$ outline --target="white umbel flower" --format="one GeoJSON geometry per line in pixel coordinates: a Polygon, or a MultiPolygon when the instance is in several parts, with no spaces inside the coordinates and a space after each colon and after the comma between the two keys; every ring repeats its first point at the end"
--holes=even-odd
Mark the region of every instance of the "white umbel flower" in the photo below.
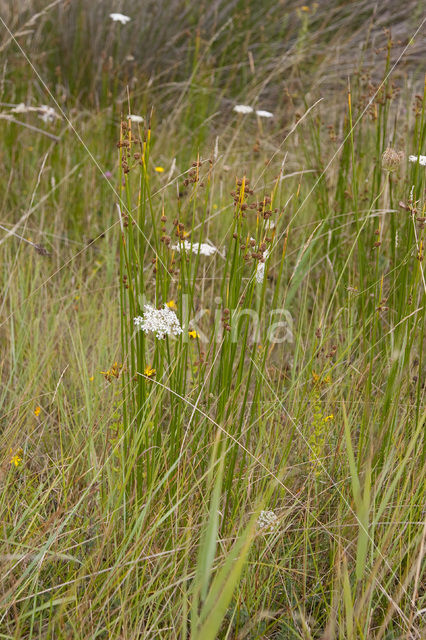
{"type": "Polygon", "coordinates": [[[192,251],[195,254],[201,253],[199,254],[206,256],[211,256],[217,252],[217,248],[212,245],[205,243],[201,243],[196,242],[192,243],[186,240],[181,244],[176,244],[171,247],[173,250],[180,251],[183,249],[188,252],[192,251]]]}
{"type": "Polygon", "coordinates": [[[16,113],[20,114],[29,113],[33,112],[38,114],[38,115],[44,122],[48,123],[52,122],[56,119],[60,119],[61,116],[57,114],[55,110],[51,107],[47,105],[35,106],[35,107],[27,105],[24,103],[20,103],[11,108],[10,113],[16,113]]]}
{"type": "Polygon", "coordinates": [[[253,108],[251,106],[245,105],[236,105],[233,107],[233,111],[234,111],[241,114],[248,114],[253,112],[253,108]]]}
{"type": "Polygon", "coordinates": [[[58,118],[60,117],[51,106],[43,105],[42,106],[38,108],[39,116],[45,123],[50,123],[54,121],[58,118]]]}
{"type": "Polygon", "coordinates": [[[31,110],[30,109],[28,106],[23,103],[20,103],[11,109],[11,112],[16,113],[26,113],[31,110]]]}
{"type": "Polygon", "coordinates": [[[155,333],[158,339],[162,339],[167,335],[172,335],[177,336],[183,332],[178,318],[173,310],[165,304],[163,309],[157,309],[150,305],[146,304],[144,307],[144,312],[143,316],[134,317],[134,324],[136,328],[148,333],[152,332],[155,333]]]}
{"type": "MultiPolygon", "coordinates": [[[[265,263],[263,262],[258,262],[258,263],[255,276],[257,284],[262,284],[264,280],[265,272],[265,263]]],[[[266,250],[263,255],[264,259],[266,260],[269,254],[269,250],[266,250]]]]}
{"type": "Polygon", "coordinates": [[[255,112],[258,117],[268,118],[272,118],[273,117],[273,113],[270,112],[265,110],[256,110],[256,112],[255,112]]]}
{"type": "Polygon", "coordinates": [[[129,119],[132,121],[130,122],[138,123],[142,123],[144,120],[145,119],[141,116],[132,114],[128,114],[127,119],[129,119]]]}
{"type": "Polygon", "coordinates": [[[130,21],[132,19],[131,18],[127,16],[120,13],[112,13],[111,12],[110,17],[114,22],[119,22],[124,25],[130,21]]]}
{"type": "Polygon", "coordinates": [[[417,163],[418,161],[420,165],[425,166],[426,166],[426,156],[420,155],[421,156],[410,155],[409,157],[409,161],[412,162],[417,163]]]}
{"type": "Polygon", "coordinates": [[[273,533],[277,530],[279,522],[277,515],[271,510],[266,511],[261,511],[257,521],[257,525],[259,529],[261,529],[265,533],[273,533]]]}

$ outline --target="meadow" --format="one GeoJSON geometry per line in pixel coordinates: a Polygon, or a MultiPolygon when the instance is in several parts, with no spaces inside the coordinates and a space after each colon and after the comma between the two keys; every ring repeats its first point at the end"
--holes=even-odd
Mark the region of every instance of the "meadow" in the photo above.
{"type": "Polygon", "coordinates": [[[104,0],[0,1],[0,270],[0,639],[362,640],[420,640],[425,637],[425,443],[426,393],[425,328],[426,125],[425,10],[423,2],[322,1],[305,5],[293,0],[108,1],[104,0]]]}

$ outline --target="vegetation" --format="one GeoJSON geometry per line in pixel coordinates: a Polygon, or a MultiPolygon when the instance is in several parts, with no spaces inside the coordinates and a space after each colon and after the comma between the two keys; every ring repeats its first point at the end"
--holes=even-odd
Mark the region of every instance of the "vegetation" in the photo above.
{"type": "Polygon", "coordinates": [[[303,6],[291,0],[189,2],[178,0],[143,2],[58,1],[10,3],[2,7],[0,239],[2,297],[0,307],[0,503],[1,543],[0,638],[126,638],[387,640],[424,638],[425,462],[425,178],[426,96],[423,72],[425,15],[422,3],[330,2],[303,6]],[[132,18],[125,24],[109,18],[113,10],[132,18]]]}

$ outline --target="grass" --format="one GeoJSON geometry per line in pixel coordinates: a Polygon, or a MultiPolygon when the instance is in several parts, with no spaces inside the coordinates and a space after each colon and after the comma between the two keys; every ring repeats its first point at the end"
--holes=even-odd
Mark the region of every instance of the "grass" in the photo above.
{"type": "Polygon", "coordinates": [[[126,638],[387,640],[420,638],[424,635],[425,295],[424,259],[425,167],[407,158],[425,153],[425,100],[421,42],[422,6],[414,1],[401,15],[390,1],[375,9],[367,2],[302,7],[293,3],[215,3],[197,6],[172,0],[140,8],[92,3],[28,3],[3,13],[22,50],[4,30],[2,75],[0,248],[2,259],[0,394],[1,540],[0,638],[126,638]],[[159,308],[167,302],[175,311],[184,332],[162,339],[134,328],[147,303],[159,308]],[[10,112],[20,101],[33,107],[48,104],[63,116],[46,123],[32,113],[10,112]],[[271,119],[231,111],[237,102],[274,112],[271,119]],[[134,18],[127,26],[109,22],[109,10],[123,11],[134,18]],[[260,511],[274,512],[271,529],[259,528],[260,511]],[[404,153],[391,166],[383,155],[388,147],[404,153]],[[194,243],[206,243],[218,249],[207,257],[194,243]],[[143,124],[127,120],[127,113],[144,115],[143,124]],[[22,56],[27,53],[39,76],[22,56]]]}

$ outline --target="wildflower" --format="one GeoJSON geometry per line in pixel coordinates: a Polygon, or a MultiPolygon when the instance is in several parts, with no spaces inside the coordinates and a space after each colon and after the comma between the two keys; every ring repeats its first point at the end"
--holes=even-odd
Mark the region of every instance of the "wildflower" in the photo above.
{"type": "Polygon", "coordinates": [[[163,173],[165,169],[163,167],[159,166],[158,166],[154,168],[157,173],[163,173]]]}
{"type": "Polygon", "coordinates": [[[111,13],[109,17],[115,22],[119,22],[124,25],[129,22],[131,18],[127,16],[120,13],[111,13]]]}
{"type": "Polygon", "coordinates": [[[112,172],[108,170],[106,172],[105,170],[104,176],[106,179],[110,179],[112,176],[112,172]]]}
{"type": "Polygon", "coordinates": [[[334,419],[334,414],[331,414],[323,418],[323,420],[325,423],[329,421],[334,419]]]}
{"type": "MultiPolygon", "coordinates": [[[[22,459],[23,451],[21,447],[11,458],[10,460],[10,464],[15,465],[13,466],[18,467],[22,461],[22,459]]],[[[11,448],[9,453],[13,454],[13,450],[11,448]]]]}
{"type": "Polygon", "coordinates": [[[421,156],[410,155],[409,157],[409,161],[412,162],[418,163],[423,166],[426,166],[426,156],[420,155],[421,156]]]}
{"type": "Polygon", "coordinates": [[[277,515],[272,510],[266,511],[262,510],[258,518],[257,522],[258,528],[262,530],[265,533],[271,533],[275,532],[278,527],[278,523],[279,523],[277,515]]]}
{"type": "Polygon", "coordinates": [[[50,123],[52,122],[59,117],[58,115],[53,108],[46,105],[42,105],[42,106],[38,108],[39,116],[45,123],[50,123]]]}
{"type": "Polygon", "coordinates": [[[155,333],[158,339],[162,339],[167,335],[174,335],[176,336],[182,333],[182,329],[179,321],[174,311],[172,310],[165,304],[163,309],[156,309],[150,305],[144,305],[144,312],[143,316],[134,317],[134,323],[137,329],[140,329],[146,333],[152,332],[155,333]]]}
{"type": "MultiPolygon", "coordinates": [[[[258,284],[262,284],[264,280],[265,272],[265,263],[263,262],[259,262],[257,266],[255,277],[258,284]]],[[[269,254],[269,250],[266,250],[263,255],[265,259],[267,258],[269,254]]]]}
{"type": "Polygon", "coordinates": [[[273,117],[273,113],[270,112],[265,110],[256,110],[256,112],[255,112],[258,117],[271,118],[273,117]]]}
{"type": "Polygon", "coordinates": [[[148,366],[145,367],[144,371],[144,375],[150,378],[150,377],[154,377],[156,374],[156,369],[155,369],[148,365],[148,366]]]}
{"type": "Polygon", "coordinates": [[[29,111],[29,107],[28,107],[23,103],[19,103],[19,104],[12,108],[11,111],[11,112],[16,113],[25,113],[29,111]]]}
{"type": "Polygon", "coordinates": [[[142,123],[144,120],[145,119],[141,116],[132,114],[128,114],[127,119],[135,123],[142,123]]]}
{"type": "Polygon", "coordinates": [[[171,309],[177,309],[177,306],[174,300],[172,299],[166,303],[167,307],[169,307],[171,309]]]}
{"type": "Polygon", "coordinates": [[[392,148],[387,147],[385,151],[382,156],[382,165],[384,169],[390,172],[396,170],[399,166],[404,156],[402,151],[399,152],[392,148]]]}
{"type": "Polygon", "coordinates": [[[122,370],[123,366],[122,364],[119,365],[116,361],[112,366],[111,368],[106,371],[102,371],[100,372],[105,378],[108,382],[112,382],[113,378],[119,378],[121,370],[122,370]]]}
{"type": "Polygon", "coordinates": [[[331,376],[327,375],[323,377],[313,371],[312,373],[312,377],[314,384],[319,384],[319,385],[332,383],[331,382],[331,376]]]}
{"type": "Polygon", "coordinates": [[[185,251],[191,251],[195,254],[201,253],[201,255],[210,256],[217,252],[217,248],[212,245],[205,243],[200,243],[202,244],[196,242],[191,244],[192,243],[186,240],[181,244],[177,244],[170,247],[174,250],[181,251],[182,246],[185,251]]]}
{"type": "Polygon", "coordinates": [[[251,106],[243,105],[236,105],[233,107],[233,111],[234,111],[241,114],[248,114],[253,112],[253,108],[251,106]]]}
{"type": "Polygon", "coordinates": [[[195,339],[199,337],[199,335],[196,330],[190,330],[188,333],[189,337],[195,339]]]}
{"type": "Polygon", "coordinates": [[[34,410],[34,414],[37,418],[40,415],[41,411],[41,407],[39,406],[37,406],[34,410]]]}
{"type": "Polygon", "coordinates": [[[90,376],[89,378],[89,382],[90,380],[91,382],[94,380],[94,376],[90,376]]]}
{"type": "Polygon", "coordinates": [[[265,268],[265,264],[263,263],[258,263],[255,276],[257,284],[262,284],[264,280],[265,268]]]}

